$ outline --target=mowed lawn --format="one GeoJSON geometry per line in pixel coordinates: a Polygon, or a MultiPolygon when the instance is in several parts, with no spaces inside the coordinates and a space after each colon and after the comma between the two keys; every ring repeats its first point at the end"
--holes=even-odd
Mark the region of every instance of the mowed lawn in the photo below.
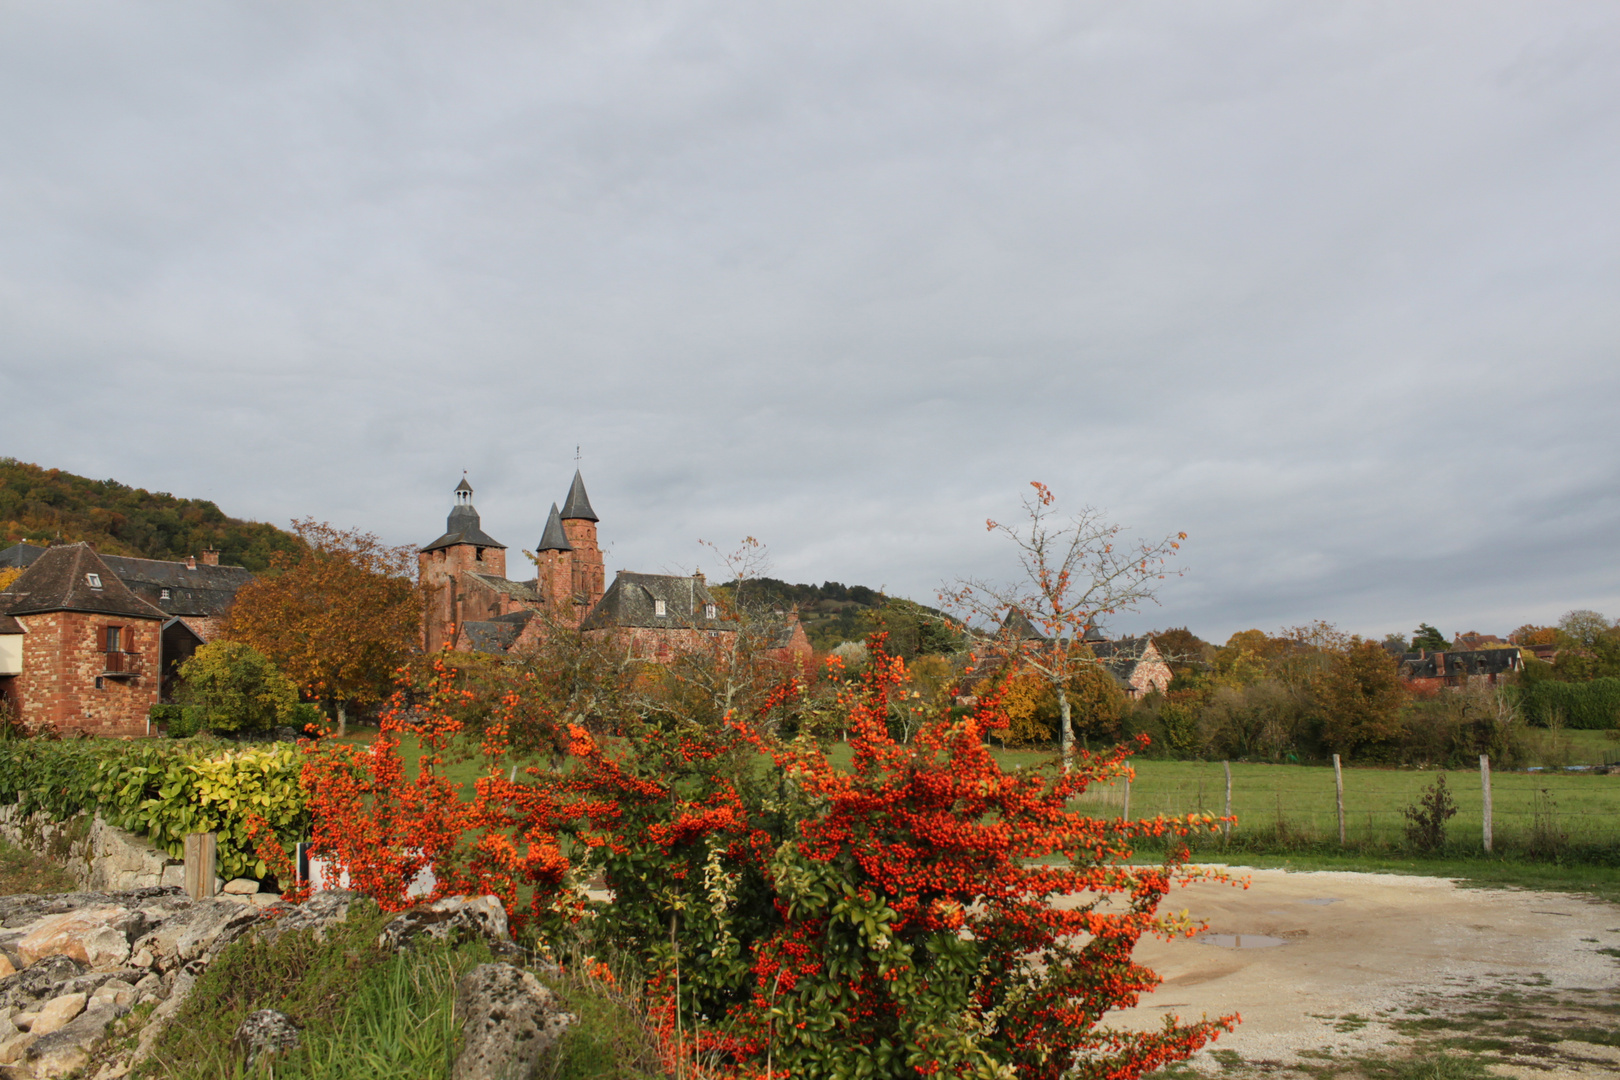
{"type": "MultiPolygon", "coordinates": [[[[1502,847],[1522,847],[1537,825],[1563,835],[1571,847],[1620,845],[1620,776],[1558,770],[1492,772],[1493,834],[1502,847]]],[[[1234,838],[1256,834],[1292,836],[1304,841],[1337,839],[1334,775],[1331,766],[1240,763],[1231,764],[1234,838]]],[[[1440,773],[1433,770],[1348,767],[1343,770],[1347,839],[1353,843],[1399,844],[1404,830],[1403,808],[1414,804],[1440,773]]],[[[1166,761],[1134,758],[1129,810],[1133,818],[1224,812],[1225,776],[1221,762],[1166,761]]],[[[1447,828],[1453,842],[1477,841],[1482,835],[1481,781],[1477,768],[1444,773],[1459,811],[1447,828]]],[[[1074,805],[1101,815],[1120,815],[1124,801],[1124,783],[1119,781],[1087,791],[1074,805]]],[[[1051,751],[994,750],[1004,768],[1047,769],[1056,765],[1051,751]]],[[[474,756],[448,762],[446,772],[470,798],[474,780],[485,772],[482,761],[474,756]]],[[[400,746],[412,776],[422,750],[408,737],[400,746]]],[[[828,751],[835,764],[848,763],[848,747],[835,743],[828,751]]],[[[363,744],[375,738],[375,731],[361,729],[343,740],[363,744]]],[[[507,765],[550,767],[540,759],[507,760],[507,765]]],[[[1603,733],[1577,732],[1603,740],[1603,733]]]]}

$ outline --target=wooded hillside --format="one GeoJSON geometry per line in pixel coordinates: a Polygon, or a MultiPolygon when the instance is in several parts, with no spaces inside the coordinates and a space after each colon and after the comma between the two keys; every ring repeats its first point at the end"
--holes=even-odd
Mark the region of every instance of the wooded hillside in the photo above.
{"type": "Polygon", "coordinates": [[[180,559],[211,547],[221,551],[221,562],[263,572],[275,551],[297,552],[301,545],[295,536],[272,525],[228,517],[213,502],[132,488],[115,480],[95,480],[5,457],[0,459],[0,548],[22,540],[39,543],[87,541],[103,553],[159,559],[180,559]]]}

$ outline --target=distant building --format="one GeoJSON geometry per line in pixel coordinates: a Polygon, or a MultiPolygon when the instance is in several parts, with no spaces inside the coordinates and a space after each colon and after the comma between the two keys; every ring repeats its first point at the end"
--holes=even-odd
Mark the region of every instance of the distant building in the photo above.
{"type": "Polygon", "coordinates": [[[1411,686],[1435,689],[1443,687],[1461,687],[1475,683],[1496,684],[1508,675],[1523,669],[1522,658],[1517,647],[1463,651],[1424,651],[1404,654],[1399,661],[1400,676],[1411,686]]]}
{"type": "Polygon", "coordinates": [[[205,551],[201,560],[167,561],[99,554],[85,543],[45,547],[23,543],[0,552],[0,567],[23,568],[23,573],[0,596],[0,695],[28,726],[52,725],[61,730],[101,735],[145,735],[148,709],[167,695],[176,668],[202,644],[216,637],[237,591],[254,576],[243,568],[218,565],[219,552],[205,551]]]}
{"type": "MultiPolygon", "coordinates": [[[[507,577],[506,546],[485,532],[472,500],[473,488],[464,478],[456,488],[445,534],[419,552],[420,581],[426,595],[423,635],[425,649],[506,653],[536,644],[554,626],[572,626],[587,633],[620,638],[635,657],[664,663],[678,653],[737,634],[738,624],[722,615],[721,606],[700,573],[691,576],[618,572],[608,587],[598,535],[599,522],[577,469],[561,508],[554,503],[535,549],[536,576],[524,581],[507,577]]],[[[773,638],[772,650],[809,650],[802,627],[788,627],[780,643],[773,638]]]]}
{"type": "MultiPolygon", "coordinates": [[[[1132,637],[1109,640],[1093,628],[1083,635],[1082,642],[1130,699],[1135,700],[1153,692],[1165,692],[1174,675],[1151,637],[1132,637]]],[[[1019,608],[1010,608],[995,636],[1001,645],[986,650],[993,656],[1025,655],[1050,641],[1019,608]]],[[[1003,668],[1005,661],[993,660],[987,664],[975,663],[972,673],[963,682],[963,692],[969,692],[986,678],[1003,668]]]]}

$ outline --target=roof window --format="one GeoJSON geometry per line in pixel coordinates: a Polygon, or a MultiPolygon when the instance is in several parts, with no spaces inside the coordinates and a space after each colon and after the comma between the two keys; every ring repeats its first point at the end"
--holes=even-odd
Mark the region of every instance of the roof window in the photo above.
{"type": "Polygon", "coordinates": [[[658,617],[663,617],[667,615],[667,608],[666,601],[661,599],[655,599],[654,604],[654,615],[658,617]]]}
{"type": "Polygon", "coordinates": [[[705,618],[712,620],[716,618],[716,605],[712,603],[707,603],[704,608],[705,618]]]}
{"type": "Polygon", "coordinates": [[[99,573],[87,572],[85,576],[87,585],[93,589],[100,589],[103,587],[99,573]]]}
{"type": "Polygon", "coordinates": [[[160,600],[171,600],[171,591],[167,588],[160,589],[160,600]]]}

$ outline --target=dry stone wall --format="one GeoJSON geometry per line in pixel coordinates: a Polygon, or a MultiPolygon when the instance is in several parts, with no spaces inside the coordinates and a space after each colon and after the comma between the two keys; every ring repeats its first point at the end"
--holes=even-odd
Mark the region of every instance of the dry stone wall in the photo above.
{"type": "Polygon", "coordinates": [[[74,878],[81,889],[98,892],[122,892],[146,888],[184,885],[184,865],[138,836],[108,824],[98,816],[80,815],[65,822],[52,821],[44,812],[22,817],[16,804],[0,806],[0,836],[13,844],[62,865],[74,878]]]}

